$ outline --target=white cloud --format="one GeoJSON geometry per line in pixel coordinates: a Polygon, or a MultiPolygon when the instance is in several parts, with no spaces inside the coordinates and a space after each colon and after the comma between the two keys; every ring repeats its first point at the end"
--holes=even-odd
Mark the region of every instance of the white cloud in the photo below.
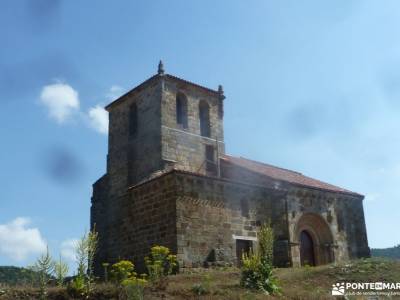
{"type": "Polygon", "coordinates": [[[75,252],[76,246],[78,242],[78,239],[66,239],[68,240],[64,240],[61,244],[61,254],[64,258],[68,260],[73,261],[75,260],[75,252]]]}
{"type": "Polygon", "coordinates": [[[80,105],[77,91],[73,89],[70,85],[62,83],[57,83],[44,86],[41,92],[40,99],[42,104],[48,108],[50,117],[54,119],[59,123],[62,123],[70,117],[74,113],[79,111],[79,107],[80,105]]]}
{"type": "Polygon", "coordinates": [[[115,100],[119,97],[124,93],[124,88],[121,87],[117,85],[112,85],[109,91],[106,95],[109,101],[110,100],[115,100]]]}
{"type": "MultiPolygon", "coordinates": [[[[86,122],[89,126],[91,128],[102,134],[108,134],[108,112],[99,104],[92,107],[86,113],[80,109],[80,103],[78,95],[78,92],[69,85],[64,83],[55,83],[43,87],[40,96],[41,103],[48,108],[50,117],[54,119],[60,124],[71,118],[73,116],[80,116],[80,121],[86,122]]],[[[114,100],[124,93],[124,89],[117,85],[112,85],[106,95],[106,96],[109,101],[114,100]]]]}
{"type": "Polygon", "coordinates": [[[108,132],[108,113],[102,106],[98,105],[96,105],[96,106],[89,109],[88,114],[90,126],[94,129],[100,133],[105,134],[109,133],[108,132]]]}
{"type": "Polygon", "coordinates": [[[40,232],[38,228],[27,227],[31,223],[29,218],[19,217],[8,223],[4,224],[0,224],[0,252],[7,256],[16,261],[22,261],[32,254],[38,254],[46,251],[46,242],[42,237],[40,232]]]}

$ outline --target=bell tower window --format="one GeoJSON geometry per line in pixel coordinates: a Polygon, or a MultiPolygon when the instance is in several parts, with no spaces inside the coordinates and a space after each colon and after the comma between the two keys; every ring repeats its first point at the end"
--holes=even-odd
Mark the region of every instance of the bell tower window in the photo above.
{"type": "Polygon", "coordinates": [[[188,126],[187,106],[187,99],[185,95],[181,93],[178,93],[176,99],[176,119],[178,126],[179,126],[186,129],[188,126]]]}
{"type": "Polygon", "coordinates": [[[207,102],[202,100],[199,104],[199,112],[200,126],[200,130],[201,136],[210,137],[210,123],[209,110],[209,106],[207,102]]]}

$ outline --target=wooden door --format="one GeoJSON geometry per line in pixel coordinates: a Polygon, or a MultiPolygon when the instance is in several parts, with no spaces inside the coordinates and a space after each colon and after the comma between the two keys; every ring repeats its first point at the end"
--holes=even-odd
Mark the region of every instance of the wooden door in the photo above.
{"type": "Polygon", "coordinates": [[[314,243],[310,234],[306,231],[302,231],[300,235],[300,252],[301,264],[302,266],[306,265],[315,266],[315,258],[314,247],[314,243]]]}

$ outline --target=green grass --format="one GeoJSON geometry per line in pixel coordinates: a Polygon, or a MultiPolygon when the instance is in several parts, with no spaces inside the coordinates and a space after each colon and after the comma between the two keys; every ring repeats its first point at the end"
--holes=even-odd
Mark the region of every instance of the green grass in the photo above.
{"type": "MultiPolygon", "coordinates": [[[[168,278],[168,286],[163,290],[157,290],[151,287],[146,288],[145,299],[230,299],[234,300],[271,299],[336,299],[330,296],[332,284],[338,282],[374,282],[378,281],[391,282],[400,282],[400,262],[388,259],[376,258],[371,258],[352,261],[340,264],[314,267],[292,268],[282,268],[274,270],[282,289],[282,295],[278,297],[266,296],[253,291],[247,291],[239,286],[240,272],[237,268],[195,269],[168,278]]],[[[38,290],[26,287],[2,288],[6,290],[6,295],[0,296],[0,300],[19,299],[35,299],[38,290]]],[[[98,284],[93,299],[118,299],[119,290],[112,285],[98,284]]],[[[49,292],[49,299],[69,299],[65,289],[51,288],[49,292]]]]}

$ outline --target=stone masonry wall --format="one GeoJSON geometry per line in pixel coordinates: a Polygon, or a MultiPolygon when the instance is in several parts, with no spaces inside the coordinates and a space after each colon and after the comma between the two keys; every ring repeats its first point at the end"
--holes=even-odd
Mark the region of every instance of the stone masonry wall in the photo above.
{"type": "Polygon", "coordinates": [[[162,99],[162,157],[168,164],[172,164],[177,168],[191,172],[206,173],[205,166],[205,145],[209,145],[214,147],[214,160],[217,161],[217,149],[216,144],[218,139],[218,151],[220,155],[224,153],[224,140],[222,118],[218,113],[219,100],[217,95],[207,92],[189,85],[181,84],[175,81],[165,80],[162,99]],[[206,101],[209,105],[211,132],[210,137],[204,137],[200,135],[199,104],[201,100],[206,101]],[[176,117],[176,96],[179,92],[186,96],[187,100],[188,128],[183,128],[177,124],[176,117]]]}
{"type": "Polygon", "coordinates": [[[99,233],[100,237],[105,232],[108,240],[107,244],[100,247],[98,257],[96,264],[99,269],[102,262],[106,262],[113,263],[122,259],[126,259],[134,261],[138,270],[144,271],[143,261],[145,256],[149,254],[150,248],[155,245],[162,245],[170,248],[172,252],[176,253],[177,249],[176,232],[176,207],[175,203],[176,195],[176,189],[175,182],[171,176],[162,176],[154,180],[150,181],[142,185],[132,188],[123,196],[119,200],[119,205],[116,210],[118,218],[113,219],[112,223],[99,233]]]}
{"type": "MultiPolygon", "coordinates": [[[[365,223],[362,205],[362,197],[348,195],[304,188],[292,187],[288,195],[289,226],[291,242],[295,242],[292,246],[292,259],[295,266],[300,265],[300,259],[299,246],[295,244],[298,240],[298,233],[296,227],[302,216],[313,214],[320,217],[329,228],[332,235],[332,241],[333,245],[331,250],[333,254],[332,260],[337,262],[355,258],[370,256],[365,228],[365,223]]],[[[313,224],[316,231],[322,226],[319,224],[313,224]]],[[[321,263],[327,263],[326,258],[321,258],[321,263]]]]}
{"type": "MultiPolygon", "coordinates": [[[[362,202],[363,197],[341,193],[337,193],[292,185],[286,182],[282,182],[250,171],[244,168],[237,167],[222,160],[221,165],[221,174],[225,178],[260,184],[275,189],[287,191],[286,203],[288,212],[288,221],[290,232],[291,254],[294,265],[300,265],[300,255],[299,251],[297,226],[301,217],[306,214],[313,214],[320,217],[329,228],[332,238],[332,249],[333,255],[332,259],[336,261],[342,261],[351,258],[356,258],[369,256],[369,251],[362,202]]],[[[320,263],[327,263],[328,257],[320,257],[320,263]]],[[[315,227],[319,227],[321,224],[311,224],[315,227]]]]}
{"type": "Polygon", "coordinates": [[[109,142],[107,172],[110,178],[111,191],[111,195],[117,195],[125,192],[127,187],[134,184],[146,177],[151,173],[161,168],[161,86],[159,81],[153,81],[141,89],[125,96],[127,98],[109,109],[109,142]],[[135,103],[137,106],[137,127],[136,134],[130,135],[129,130],[130,106],[135,103]]]}
{"type": "MultiPolygon", "coordinates": [[[[236,249],[236,239],[244,239],[257,240],[257,231],[262,223],[270,221],[274,229],[278,241],[275,245],[275,265],[288,266],[287,227],[285,215],[285,208],[283,200],[285,194],[259,186],[255,186],[193,175],[176,173],[178,191],[177,206],[177,234],[178,258],[182,267],[190,267],[203,265],[211,257],[215,256],[215,262],[237,264],[236,249]]],[[[257,247],[257,241],[253,245],[257,247]]]]}

